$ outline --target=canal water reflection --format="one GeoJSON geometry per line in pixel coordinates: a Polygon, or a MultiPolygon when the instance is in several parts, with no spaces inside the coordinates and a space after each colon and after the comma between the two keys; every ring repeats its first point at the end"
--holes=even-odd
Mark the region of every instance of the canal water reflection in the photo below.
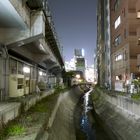
{"type": "Polygon", "coordinates": [[[92,91],[92,89],[86,93],[83,97],[84,98],[83,111],[81,116],[81,120],[79,121],[82,123],[80,123],[82,131],[86,134],[87,138],[87,140],[96,140],[95,130],[93,124],[92,119],[89,118],[91,118],[90,114],[91,116],[90,112],[93,108],[89,103],[89,96],[92,91]]]}
{"type": "Polygon", "coordinates": [[[77,105],[75,112],[75,118],[76,132],[76,136],[77,140],[110,140],[110,139],[107,134],[97,121],[93,115],[94,110],[93,105],[92,98],[91,100],[91,96],[92,92],[94,94],[92,91],[94,90],[92,89],[91,89],[83,95],[80,99],[79,103],[77,105]]]}

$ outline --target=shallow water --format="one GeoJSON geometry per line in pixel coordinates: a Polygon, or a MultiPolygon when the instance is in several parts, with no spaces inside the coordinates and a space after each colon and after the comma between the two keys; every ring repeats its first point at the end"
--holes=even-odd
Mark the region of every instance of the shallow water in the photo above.
{"type": "Polygon", "coordinates": [[[110,139],[107,134],[104,130],[99,124],[96,120],[94,116],[93,115],[93,106],[92,102],[91,97],[92,90],[89,91],[81,97],[78,104],[77,103],[77,107],[75,111],[75,115],[78,115],[75,117],[76,127],[76,136],[77,140],[110,140],[110,139]]]}

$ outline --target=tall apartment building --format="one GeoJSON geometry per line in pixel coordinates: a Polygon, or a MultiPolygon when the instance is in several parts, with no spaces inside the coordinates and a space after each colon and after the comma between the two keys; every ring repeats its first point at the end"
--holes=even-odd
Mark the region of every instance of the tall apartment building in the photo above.
{"type": "Polygon", "coordinates": [[[104,62],[105,64],[104,59],[105,61],[104,56],[104,2],[101,0],[98,1],[97,16],[97,63],[98,79],[98,84],[103,85],[105,82],[105,71],[104,62]]]}
{"type": "Polygon", "coordinates": [[[111,16],[111,51],[112,71],[112,85],[115,90],[118,90],[125,91],[125,85],[126,85],[131,82],[132,79],[135,78],[140,77],[140,73],[138,70],[138,60],[140,52],[140,45],[139,47],[140,41],[140,0],[111,0],[110,6],[111,16]]]}
{"type": "Polygon", "coordinates": [[[101,86],[107,86],[111,87],[111,69],[110,52],[110,19],[110,0],[100,0],[98,1],[97,18],[97,52],[96,56],[97,60],[98,82],[101,86]]]}

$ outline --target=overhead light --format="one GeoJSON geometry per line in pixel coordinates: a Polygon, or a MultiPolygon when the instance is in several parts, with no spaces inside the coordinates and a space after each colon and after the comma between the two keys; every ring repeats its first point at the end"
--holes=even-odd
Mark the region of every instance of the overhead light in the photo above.
{"type": "Polygon", "coordinates": [[[39,71],[39,75],[42,76],[43,74],[43,72],[41,71],[39,71]]]}
{"type": "Polygon", "coordinates": [[[23,72],[26,73],[30,73],[30,68],[28,67],[23,67],[23,72]]]}

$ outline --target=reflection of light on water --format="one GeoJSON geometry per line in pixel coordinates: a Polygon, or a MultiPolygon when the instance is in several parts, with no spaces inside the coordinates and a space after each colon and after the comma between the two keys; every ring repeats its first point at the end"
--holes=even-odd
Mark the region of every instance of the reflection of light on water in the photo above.
{"type": "Polygon", "coordinates": [[[83,113],[81,120],[82,118],[81,123],[81,125],[83,132],[87,133],[88,135],[88,133],[91,128],[89,124],[88,116],[84,114],[83,113]]]}
{"type": "Polygon", "coordinates": [[[93,89],[91,89],[91,90],[87,92],[84,96],[84,103],[85,115],[91,108],[92,110],[92,108],[88,106],[89,98],[89,96],[91,92],[93,89]]]}
{"type": "Polygon", "coordinates": [[[84,109],[81,117],[80,124],[83,132],[85,132],[87,136],[87,140],[92,140],[90,139],[95,140],[96,140],[95,135],[95,131],[96,130],[92,129],[92,125],[89,119],[88,110],[89,112],[92,108],[92,106],[89,106],[89,96],[92,90],[92,88],[90,91],[85,94],[83,98],[84,98],[84,109]]]}

